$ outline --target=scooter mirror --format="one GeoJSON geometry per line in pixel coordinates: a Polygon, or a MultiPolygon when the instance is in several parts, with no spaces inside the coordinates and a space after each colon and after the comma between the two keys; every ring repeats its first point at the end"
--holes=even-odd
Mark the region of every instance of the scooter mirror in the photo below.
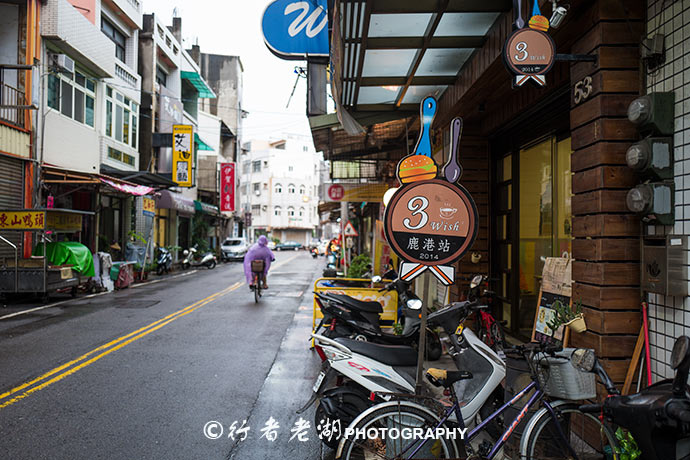
{"type": "Polygon", "coordinates": [[[471,279],[470,288],[474,289],[475,288],[481,284],[482,280],[482,275],[477,275],[471,279]]]}
{"type": "Polygon", "coordinates": [[[680,336],[676,341],[673,348],[671,356],[671,367],[675,370],[679,368],[683,362],[688,356],[688,352],[690,348],[690,339],[686,336],[680,336]]]}
{"type": "Polygon", "coordinates": [[[377,283],[381,282],[382,278],[380,276],[376,275],[371,278],[371,280],[373,283],[377,283]]]}
{"type": "Polygon", "coordinates": [[[594,368],[596,360],[596,356],[593,349],[576,349],[573,353],[571,357],[571,362],[575,368],[583,372],[592,372],[594,368]]]}
{"type": "Polygon", "coordinates": [[[423,307],[423,302],[419,299],[409,299],[407,302],[407,307],[413,310],[419,310],[423,307]]]}

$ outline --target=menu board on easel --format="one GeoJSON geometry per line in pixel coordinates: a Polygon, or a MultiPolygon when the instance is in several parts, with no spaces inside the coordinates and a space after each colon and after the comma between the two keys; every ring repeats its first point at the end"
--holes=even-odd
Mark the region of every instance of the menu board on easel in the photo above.
{"type": "Polygon", "coordinates": [[[572,309],[572,290],[571,259],[565,258],[547,258],[542,275],[542,284],[539,294],[532,335],[532,342],[560,344],[564,347],[568,345],[569,329],[562,325],[555,332],[547,325],[551,322],[555,312],[552,307],[556,300],[572,309]]]}

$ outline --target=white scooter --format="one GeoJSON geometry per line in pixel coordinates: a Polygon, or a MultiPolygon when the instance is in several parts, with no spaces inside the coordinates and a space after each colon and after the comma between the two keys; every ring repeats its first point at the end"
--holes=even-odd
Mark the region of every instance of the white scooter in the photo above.
{"type": "MultiPolygon", "coordinates": [[[[302,413],[320,398],[315,415],[315,427],[323,426],[323,421],[330,421],[330,426],[339,425],[341,434],[357,415],[374,403],[389,399],[386,393],[397,393],[414,394],[415,387],[417,352],[412,347],[383,345],[343,338],[331,339],[318,334],[312,334],[315,340],[315,348],[324,361],[322,369],[314,385],[312,398],[297,413],[302,413]],[[332,385],[334,379],[337,385],[332,385]]],[[[498,355],[485,344],[470,330],[462,327],[464,321],[473,311],[486,307],[468,302],[458,302],[429,315],[429,324],[441,326],[449,336],[452,346],[449,351],[458,369],[471,372],[474,378],[458,381],[453,385],[462,402],[461,412],[466,426],[470,426],[478,414],[490,414],[503,397],[499,387],[506,374],[505,364],[498,355]]],[[[339,436],[321,436],[323,442],[333,449],[338,444],[339,436]]]]}
{"type": "Polygon", "coordinates": [[[217,258],[212,252],[208,252],[197,259],[197,251],[196,245],[188,250],[186,248],[183,252],[183,256],[185,257],[182,262],[182,268],[186,270],[191,267],[195,267],[204,266],[209,269],[213,269],[217,264],[217,258]]]}

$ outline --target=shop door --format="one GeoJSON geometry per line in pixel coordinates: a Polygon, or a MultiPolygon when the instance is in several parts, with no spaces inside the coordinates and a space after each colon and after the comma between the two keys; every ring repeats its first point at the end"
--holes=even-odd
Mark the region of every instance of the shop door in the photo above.
{"type": "Polygon", "coordinates": [[[571,190],[572,178],[570,166],[571,147],[569,138],[548,137],[519,149],[517,154],[508,154],[499,161],[496,170],[497,197],[494,201],[494,271],[498,276],[499,292],[503,302],[503,319],[507,320],[512,333],[523,339],[530,337],[534,319],[544,264],[547,257],[570,256],[572,243],[571,226],[572,219],[571,206],[571,190]],[[506,175],[506,161],[511,173],[506,175]]]}

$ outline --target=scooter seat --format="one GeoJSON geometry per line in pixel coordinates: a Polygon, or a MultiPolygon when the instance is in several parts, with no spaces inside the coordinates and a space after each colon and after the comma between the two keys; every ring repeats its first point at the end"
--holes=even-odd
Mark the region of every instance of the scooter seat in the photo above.
{"type": "Polygon", "coordinates": [[[343,294],[328,293],[323,295],[328,298],[332,298],[336,301],[344,304],[353,309],[368,313],[382,313],[383,309],[380,303],[375,301],[362,301],[343,294]]]}
{"type": "Polygon", "coordinates": [[[347,338],[336,338],[335,341],[345,346],[355,353],[360,354],[385,364],[392,366],[415,366],[417,362],[417,351],[412,347],[393,345],[384,345],[368,342],[355,340],[347,338]]]}

